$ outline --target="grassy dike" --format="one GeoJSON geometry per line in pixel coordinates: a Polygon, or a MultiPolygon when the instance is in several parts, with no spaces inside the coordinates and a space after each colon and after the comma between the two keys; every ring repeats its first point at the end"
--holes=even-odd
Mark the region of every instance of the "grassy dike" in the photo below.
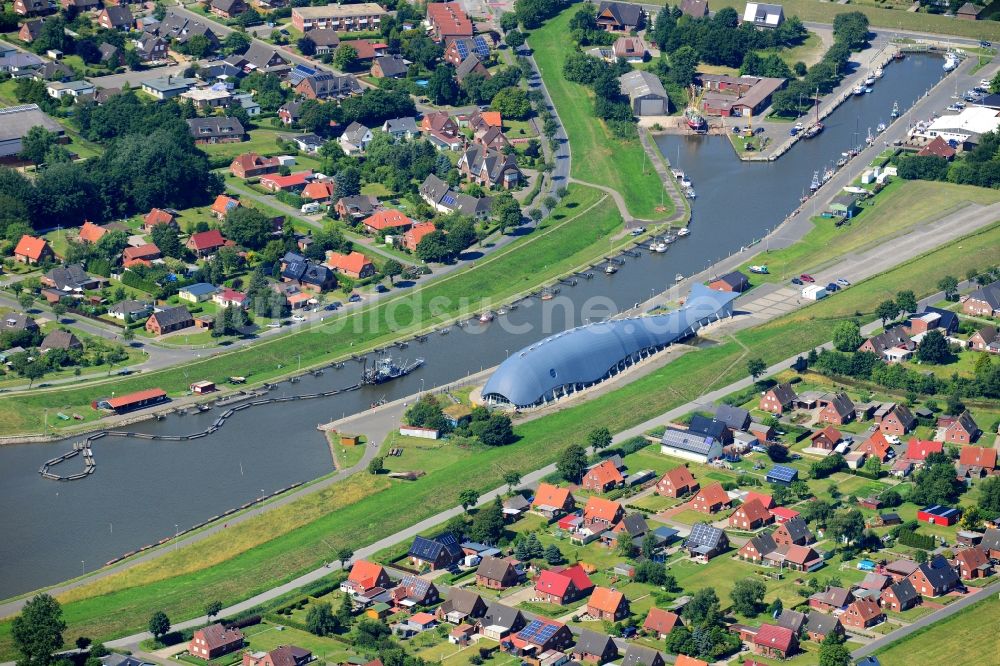
{"type": "Polygon", "coordinates": [[[587,182],[607,186],[621,193],[631,214],[642,219],[661,219],[673,214],[673,204],[653,166],[647,158],[637,137],[626,141],[614,137],[602,122],[593,115],[593,93],[584,86],[565,80],[562,71],[566,57],[576,49],[575,45],[568,37],[570,20],[578,7],[574,4],[530,35],[529,43],[545,84],[567,133],[573,155],[571,177],[587,182]],[[661,204],[665,210],[657,211],[661,204]]]}
{"type": "MultiPolygon", "coordinates": [[[[201,614],[206,598],[232,603],[287,581],[329,559],[331,550],[342,546],[361,547],[456,504],[460,488],[484,490],[501,485],[504,470],[531,471],[552,462],[566,444],[582,441],[589,430],[602,424],[617,432],[744,376],[746,358],[752,354],[772,363],[827,341],[836,322],[862,312],[868,321],[877,302],[906,287],[921,295],[933,293],[941,276],[955,272],[955,266],[984,266],[1000,263],[1000,226],[1000,222],[981,231],[773,322],[742,331],[709,348],[691,352],[624,387],[516,427],[520,440],[505,448],[483,450],[473,461],[463,460],[447,465],[410,484],[362,474],[197,543],[60,596],[69,628],[65,636],[70,644],[79,634],[103,640],[143,630],[150,613],[161,609],[177,621],[201,614]]],[[[13,659],[9,620],[0,623],[0,660],[13,659]]]]}
{"type": "Polygon", "coordinates": [[[91,383],[80,387],[62,387],[10,394],[0,398],[0,435],[37,432],[42,430],[44,411],[78,412],[93,421],[98,415],[89,404],[113,390],[118,394],[158,387],[175,396],[187,391],[192,378],[207,379],[222,384],[232,375],[248,376],[252,383],[259,383],[289,373],[289,360],[301,355],[301,366],[305,368],[389,343],[464,316],[469,316],[538,287],[545,282],[605,255],[609,250],[607,239],[621,229],[622,220],[610,198],[597,189],[571,184],[567,198],[533,232],[468,267],[460,269],[429,284],[297,332],[265,340],[240,349],[186,362],[183,366],[91,383]]]}

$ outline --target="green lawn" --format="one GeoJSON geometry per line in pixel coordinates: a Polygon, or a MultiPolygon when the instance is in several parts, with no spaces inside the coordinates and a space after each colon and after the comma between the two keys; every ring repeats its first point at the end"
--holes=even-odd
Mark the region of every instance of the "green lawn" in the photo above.
{"type": "MultiPolygon", "coordinates": [[[[472,460],[458,460],[411,483],[391,482],[383,476],[359,475],[185,548],[59,596],[64,605],[68,642],[81,634],[102,640],[142,629],[150,612],[161,608],[177,620],[201,613],[205,597],[229,602],[243,599],[291,578],[328,559],[331,549],[367,544],[455,504],[459,488],[487,489],[499,485],[503,471],[529,471],[551,462],[568,443],[582,441],[597,424],[617,432],[743,376],[746,347],[769,363],[827,340],[832,322],[860,311],[870,312],[879,299],[905,282],[920,295],[931,292],[940,276],[957,264],[985,265],[1000,262],[1000,226],[996,225],[965,242],[948,246],[848,290],[837,299],[826,299],[772,323],[738,333],[736,339],[687,354],[621,388],[516,427],[521,439],[511,446],[478,452],[472,460]]],[[[683,564],[684,579],[695,587],[728,585],[736,572],[723,568],[720,576],[711,575],[720,565],[683,564]]],[[[10,622],[0,623],[0,657],[11,657],[10,622]]],[[[716,562],[749,567],[723,557],[716,562]]],[[[825,570],[829,576],[837,567],[834,561],[825,570]]],[[[843,578],[856,572],[842,571],[843,578]]],[[[599,551],[586,554],[598,558],[599,551]]],[[[203,374],[189,368],[189,374],[203,374]]],[[[723,599],[729,590],[720,590],[723,599]]]]}
{"type": "Polygon", "coordinates": [[[993,594],[982,601],[924,629],[910,635],[877,652],[877,656],[883,666],[909,666],[916,657],[928,664],[956,663],[965,666],[984,666],[996,664],[1000,649],[1000,633],[987,628],[1000,626],[1000,599],[993,594]]]}
{"type": "Polygon", "coordinates": [[[260,128],[249,131],[249,141],[234,143],[207,144],[199,147],[211,156],[221,156],[232,158],[243,153],[254,152],[266,156],[278,155],[287,152],[278,147],[276,139],[281,136],[288,136],[293,132],[264,128],[260,128]]]}
{"type": "Polygon", "coordinates": [[[573,156],[572,165],[572,176],[581,180],[610,187],[621,193],[631,214],[646,219],[663,218],[674,212],[671,200],[664,192],[664,187],[638,140],[623,141],[615,138],[599,120],[594,117],[590,91],[581,85],[567,81],[562,74],[563,61],[575,46],[567,37],[569,20],[576,11],[576,7],[570,7],[541,28],[533,32],[529,41],[543,78],[568,135],[573,156]],[[657,211],[662,201],[666,210],[657,211]]]}
{"type": "Polygon", "coordinates": [[[814,218],[815,227],[798,242],[784,249],[769,251],[750,260],[740,268],[746,274],[748,265],[764,263],[768,265],[770,273],[766,275],[751,274],[752,283],[783,281],[800,273],[833,262],[830,247],[836,247],[838,253],[848,253],[871,247],[939,217],[946,211],[953,211],[970,203],[986,205],[1000,200],[1000,191],[938,182],[897,180],[888,185],[874,200],[874,206],[864,208],[849,224],[838,228],[833,219],[814,218]]]}
{"type": "Polygon", "coordinates": [[[808,67],[820,61],[824,53],[824,46],[823,41],[815,32],[809,31],[805,40],[800,44],[792,48],[766,49],[760,52],[763,55],[774,53],[780,56],[785,63],[790,67],[794,66],[796,62],[804,62],[808,67]]]}

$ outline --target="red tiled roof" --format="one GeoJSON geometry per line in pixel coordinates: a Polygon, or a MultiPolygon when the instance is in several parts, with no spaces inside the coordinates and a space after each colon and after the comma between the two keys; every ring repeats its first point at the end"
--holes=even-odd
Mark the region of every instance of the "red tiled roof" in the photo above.
{"type": "Polygon", "coordinates": [[[943,443],[929,440],[919,440],[915,438],[911,438],[908,443],[906,458],[910,460],[924,460],[930,453],[939,453],[943,451],[943,443]]]}
{"type": "Polygon", "coordinates": [[[598,519],[610,522],[615,520],[618,515],[622,510],[621,504],[617,502],[599,497],[593,496],[588,499],[584,509],[584,517],[591,520],[598,519]]]}
{"type": "Polygon", "coordinates": [[[436,230],[436,226],[431,222],[423,222],[413,225],[404,235],[404,244],[411,249],[415,249],[416,247],[424,237],[436,230]]]}
{"type": "Polygon", "coordinates": [[[382,566],[365,560],[358,560],[352,566],[348,580],[367,590],[375,586],[376,582],[381,576],[384,570],[382,566]]]}
{"type": "Polygon", "coordinates": [[[213,229],[208,231],[192,234],[188,242],[195,250],[202,250],[218,248],[224,246],[226,241],[218,229],[213,229]]]}
{"type": "Polygon", "coordinates": [[[594,590],[588,602],[588,606],[603,612],[614,614],[621,605],[625,597],[620,591],[612,590],[608,588],[597,586],[594,590]]]}
{"type": "Polygon", "coordinates": [[[772,496],[754,491],[749,491],[746,496],[744,503],[747,504],[754,500],[759,501],[764,507],[764,508],[769,510],[775,507],[775,503],[772,496]]]}
{"type": "Polygon", "coordinates": [[[960,449],[959,464],[963,465],[981,467],[992,469],[996,467],[997,453],[997,449],[972,446],[965,446],[960,449]]]}
{"type": "Polygon", "coordinates": [[[263,157],[255,153],[252,152],[239,155],[235,157],[231,165],[232,166],[238,165],[245,171],[263,167],[273,166],[278,164],[278,159],[274,157],[263,157]]]}
{"type": "Polygon", "coordinates": [[[363,224],[377,231],[392,228],[408,226],[412,225],[413,221],[400,211],[393,209],[383,209],[375,213],[371,216],[363,220],[363,224]]]}
{"type": "Polygon", "coordinates": [[[159,208],[154,208],[144,216],[144,225],[148,228],[158,224],[171,222],[175,219],[173,215],[159,208]]]}
{"type": "Polygon", "coordinates": [[[842,439],[842,435],[839,430],[830,425],[820,430],[815,432],[809,437],[813,441],[823,435],[835,443],[842,439]]]}
{"type": "Polygon", "coordinates": [[[661,480],[668,479],[674,487],[689,487],[694,485],[696,481],[688,468],[683,464],[666,472],[661,480]]]}
{"type": "Polygon", "coordinates": [[[717,482],[701,489],[696,496],[693,501],[702,498],[706,504],[710,506],[721,503],[724,504],[730,502],[729,496],[723,488],[721,484],[717,482]]]}
{"type": "Polygon", "coordinates": [[[239,206],[240,202],[236,199],[225,195],[218,195],[211,207],[212,211],[219,215],[225,216],[231,210],[239,206]]]}
{"type": "Polygon", "coordinates": [[[585,479],[592,479],[602,486],[609,484],[616,484],[624,482],[624,478],[611,460],[606,460],[587,471],[585,475],[585,479]]]}
{"type": "Polygon", "coordinates": [[[786,654],[791,648],[794,636],[793,632],[788,628],[769,624],[762,624],[754,637],[753,642],[755,645],[779,650],[786,654]]]}
{"type": "Polygon", "coordinates": [[[799,565],[803,565],[817,558],[817,554],[811,547],[792,544],[788,546],[788,550],[785,554],[785,560],[799,565]]]}
{"type": "Polygon", "coordinates": [[[678,655],[674,663],[675,666],[710,666],[705,661],[684,655],[678,655]]]}
{"type": "Polygon", "coordinates": [[[558,597],[562,597],[566,595],[570,585],[571,579],[561,572],[557,572],[553,570],[543,570],[534,584],[535,590],[558,597]]]}
{"type": "Polygon", "coordinates": [[[459,2],[445,2],[441,3],[432,3],[427,6],[427,21],[443,35],[472,37],[473,31],[472,22],[462,9],[459,2]]]}
{"type": "Polygon", "coordinates": [[[336,252],[330,252],[327,256],[327,264],[332,268],[345,272],[360,273],[366,264],[371,263],[369,259],[361,253],[353,250],[350,254],[346,255],[336,252]]]}
{"type": "Polygon", "coordinates": [[[308,182],[307,179],[312,176],[312,169],[294,173],[284,176],[277,174],[268,175],[261,178],[261,184],[268,183],[280,189],[302,185],[308,182]]]}
{"type": "Polygon", "coordinates": [[[546,483],[540,483],[536,491],[532,506],[551,506],[560,508],[564,506],[569,498],[570,492],[568,488],[559,487],[546,483]]]}
{"type": "Polygon", "coordinates": [[[158,258],[161,253],[158,247],[153,243],[148,243],[143,245],[126,247],[123,251],[123,260],[127,261],[139,259],[149,259],[158,258]]]}
{"type": "Polygon", "coordinates": [[[419,612],[411,616],[410,620],[415,623],[421,625],[425,625],[435,621],[435,616],[429,613],[425,612],[419,612]]]}
{"type": "Polygon", "coordinates": [[[848,612],[853,607],[857,611],[858,615],[862,620],[867,621],[877,617],[882,614],[881,608],[875,601],[866,598],[856,599],[848,608],[848,612]]]}
{"type": "Polygon", "coordinates": [[[733,516],[742,515],[751,523],[759,521],[767,521],[771,514],[759,500],[755,499],[748,501],[742,505],[734,512],[733,516]]]}
{"type": "Polygon", "coordinates": [[[301,196],[306,199],[318,200],[321,199],[330,199],[334,192],[334,184],[329,181],[314,181],[307,184],[303,190],[301,196]]]}
{"type": "Polygon", "coordinates": [[[107,402],[110,407],[115,409],[135,403],[166,396],[166,394],[162,389],[156,388],[152,388],[108,399],[107,402]]]}
{"type": "Polygon", "coordinates": [[[84,223],[80,229],[78,236],[81,242],[95,243],[99,241],[101,237],[107,233],[106,229],[87,220],[84,223]]]}
{"type": "Polygon", "coordinates": [[[668,634],[679,622],[679,618],[677,614],[653,606],[650,610],[643,625],[643,629],[655,632],[659,634],[668,634]]]}
{"type": "Polygon", "coordinates": [[[577,564],[566,568],[562,571],[563,575],[567,576],[571,579],[578,590],[586,591],[594,587],[592,582],[584,569],[581,565],[577,564]]]}
{"type": "Polygon", "coordinates": [[[15,255],[24,256],[34,261],[38,261],[48,244],[44,238],[38,238],[25,234],[20,239],[15,249],[15,255]]]}
{"type": "Polygon", "coordinates": [[[857,451],[866,453],[884,460],[891,446],[880,430],[877,430],[858,447],[857,451]]]}
{"type": "Polygon", "coordinates": [[[800,515],[800,512],[786,507],[779,506],[770,510],[770,512],[776,519],[789,520],[800,515]]]}
{"type": "Polygon", "coordinates": [[[346,43],[354,48],[357,54],[358,59],[363,60],[372,59],[376,57],[379,52],[387,48],[387,44],[367,39],[360,39],[358,40],[352,40],[346,43]]]}
{"type": "Polygon", "coordinates": [[[957,151],[949,145],[941,136],[937,137],[917,153],[918,156],[937,156],[949,160],[955,157],[957,151]]]}

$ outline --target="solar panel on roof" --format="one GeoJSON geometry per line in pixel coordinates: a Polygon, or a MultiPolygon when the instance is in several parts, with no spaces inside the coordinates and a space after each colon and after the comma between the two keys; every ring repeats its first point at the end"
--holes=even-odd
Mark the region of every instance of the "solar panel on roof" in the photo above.
{"type": "Polygon", "coordinates": [[[446,205],[451,205],[455,204],[456,201],[454,197],[449,193],[450,194],[446,194],[442,199],[442,202],[446,205]]]}
{"type": "Polygon", "coordinates": [[[468,54],[468,50],[466,45],[463,40],[456,40],[455,44],[460,57],[464,60],[468,54]]]}
{"type": "Polygon", "coordinates": [[[475,36],[473,42],[474,40],[474,46],[476,53],[485,59],[489,57],[489,47],[485,40],[482,36],[475,36]]]}
{"type": "Polygon", "coordinates": [[[767,477],[789,482],[793,481],[797,475],[797,470],[788,467],[777,465],[768,472],[767,477]]]}

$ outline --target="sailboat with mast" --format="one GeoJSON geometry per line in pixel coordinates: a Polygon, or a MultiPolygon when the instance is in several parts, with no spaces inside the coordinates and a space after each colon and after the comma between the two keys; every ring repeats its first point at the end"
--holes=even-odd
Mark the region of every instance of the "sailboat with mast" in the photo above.
{"type": "Polygon", "coordinates": [[[807,128],[803,134],[803,138],[810,139],[818,135],[823,131],[824,127],[823,123],[819,120],[819,91],[817,86],[814,105],[815,113],[815,122],[807,128]]]}

